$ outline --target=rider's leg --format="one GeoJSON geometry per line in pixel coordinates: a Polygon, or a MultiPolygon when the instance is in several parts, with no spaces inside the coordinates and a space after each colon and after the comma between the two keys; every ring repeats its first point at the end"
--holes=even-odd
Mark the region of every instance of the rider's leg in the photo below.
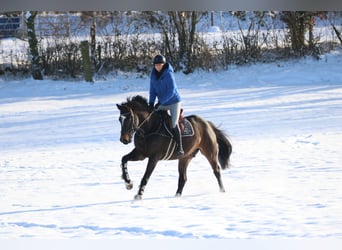
{"type": "Polygon", "coordinates": [[[177,157],[184,155],[184,151],[182,145],[182,139],[179,126],[178,124],[180,112],[181,110],[181,103],[179,102],[171,105],[170,104],[170,109],[172,124],[172,132],[177,145],[175,153],[177,157]]]}

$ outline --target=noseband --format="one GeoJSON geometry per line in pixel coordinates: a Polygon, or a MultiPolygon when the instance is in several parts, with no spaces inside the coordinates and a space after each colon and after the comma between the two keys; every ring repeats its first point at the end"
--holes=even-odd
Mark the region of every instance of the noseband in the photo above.
{"type": "Polygon", "coordinates": [[[137,131],[140,130],[141,130],[141,128],[150,118],[154,112],[153,110],[146,118],[138,125],[135,124],[134,113],[130,111],[126,113],[120,115],[120,119],[122,119],[122,125],[125,118],[126,120],[128,115],[130,115],[132,118],[132,123],[131,128],[127,129],[128,130],[120,133],[122,134],[132,134],[137,131]]]}

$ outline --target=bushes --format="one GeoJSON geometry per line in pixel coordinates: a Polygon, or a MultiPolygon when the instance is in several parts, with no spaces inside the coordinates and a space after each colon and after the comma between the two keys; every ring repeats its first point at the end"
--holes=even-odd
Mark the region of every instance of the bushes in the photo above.
{"type": "MultiPolygon", "coordinates": [[[[70,16],[62,20],[73,20],[66,25],[69,29],[61,35],[57,32],[54,36],[38,36],[38,47],[40,68],[44,76],[54,79],[71,78],[83,78],[82,58],[80,48],[80,42],[89,38],[91,29],[93,34],[95,26],[96,38],[91,40],[91,58],[94,77],[102,77],[109,73],[118,71],[137,72],[142,75],[150,74],[152,57],[157,53],[163,53],[171,62],[176,70],[190,73],[197,69],[214,71],[229,68],[230,65],[237,65],[249,63],[273,61],[298,56],[313,55],[317,57],[325,48],[334,49],[334,44],[324,47],[319,38],[313,36],[312,27],[309,27],[309,46],[295,45],[293,29],[297,26],[284,23],[281,19],[285,20],[284,16],[291,17],[289,12],[285,12],[281,15],[262,12],[253,12],[248,15],[244,12],[230,13],[231,27],[222,25],[223,31],[212,33],[194,31],[195,24],[200,21],[204,22],[209,15],[205,13],[144,12],[140,13],[128,12],[118,12],[112,13],[106,12],[104,16],[97,16],[93,13],[82,17],[70,16]],[[192,34],[184,39],[178,39],[181,34],[192,34]],[[149,33],[153,29],[156,33],[149,33]],[[176,27],[171,27],[174,22],[176,27]]],[[[16,74],[20,71],[27,72],[29,63],[28,59],[12,53],[10,56],[15,63],[0,65],[0,74],[16,74]]],[[[60,27],[54,23],[54,28],[60,27]]],[[[41,26],[45,23],[40,21],[41,26]]],[[[329,41],[325,37],[325,42],[329,41]]]]}
{"type": "Polygon", "coordinates": [[[70,77],[75,78],[81,73],[82,67],[82,61],[80,48],[80,44],[72,43],[74,42],[68,43],[64,42],[52,44],[47,40],[47,47],[40,46],[40,55],[43,72],[45,76],[50,76],[57,79],[58,78],[70,77]]]}

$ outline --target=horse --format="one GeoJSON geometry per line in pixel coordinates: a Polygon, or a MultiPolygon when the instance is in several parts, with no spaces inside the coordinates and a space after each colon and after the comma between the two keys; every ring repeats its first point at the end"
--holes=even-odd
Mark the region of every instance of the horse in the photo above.
{"type": "Polygon", "coordinates": [[[128,190],[133,189],[133,183],[128,174],[127,161],[141,161],[148,158],[148,162],[137,193],[134,197],[135,200],[141,200],[148,181],[158,162],[162,160],[178,160],[178,171],[179,175],[176,196],[181,196],[185,184],[187,180],[187,168],[189,163],[196,155],[199,151],[208,159],[218,183],[220,192],[226,192],[222,181],[220,167],[224,170],[229,168],[229,159],[232,152],[232,146],[225,133],[211,122],[205,120],[197,115],[192,115],[181,118],[180,123],[185,120],[189,122],[193,133],[187,136],[182,133],[182,142],[184,151],[184,155],[180,157],[174,156],[174,150],[176,145],[166,121],[170,118],[166,111],[157,111],[149,106],[146,98],[139,95],[128,97],[126,101],[116,105],[120,112],[119,121],[121,125],[120,140],[125,145],[131,143],[134,136],[134,149],[129,153],[122,157],[121,162],[122,177],[128,190]]]}

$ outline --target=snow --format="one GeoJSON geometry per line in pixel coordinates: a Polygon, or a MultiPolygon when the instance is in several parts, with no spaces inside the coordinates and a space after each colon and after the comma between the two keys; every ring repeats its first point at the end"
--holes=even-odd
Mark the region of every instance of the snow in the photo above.
{"type": "Polygon", "coordinates": [[[210,26],[208,30],[208,32],[215,32],[213,33],[217,32],[221,32],[221,31],[220,27],[216,26],[210,26]]]}
{"type": "Polygon", "coordinates": [[[188,171],[188,181],[185,186],[182,197],[173,197],[176,191],[178,174],[176,161],[160,161],[146,188],[142,201],[133,201],[147,162],[128,162],[128,169],[135,186],[131,191],[126,190],[120,170],[121,157],[134,148],[132,144],[124,145],[119,142],[120,125],[118,121],[119,114],[115,104],[125,101],[126,97],[138,94],[148,97],[148,78],[138,78],[134,75],[120,74],[105,81],[97,81],[93,84],[68,81],[0,80],[0,239],[30,238],[50,239],[170,239],[309,239],[342,237],[342,169],[342,110],[342,52],[338,50],[322,56],[318,61],[310,58],[284,62],[235,67],[223,72],[196,72],[189,75],[175,74],[183,101],[183,106],[186,115],[197,114],[219,126],[228,134],[233,146],[231,168],[222,172],[227,193],[220,193],[216,180],[206,159],[200,153],[191,162],[188,171]]]}

